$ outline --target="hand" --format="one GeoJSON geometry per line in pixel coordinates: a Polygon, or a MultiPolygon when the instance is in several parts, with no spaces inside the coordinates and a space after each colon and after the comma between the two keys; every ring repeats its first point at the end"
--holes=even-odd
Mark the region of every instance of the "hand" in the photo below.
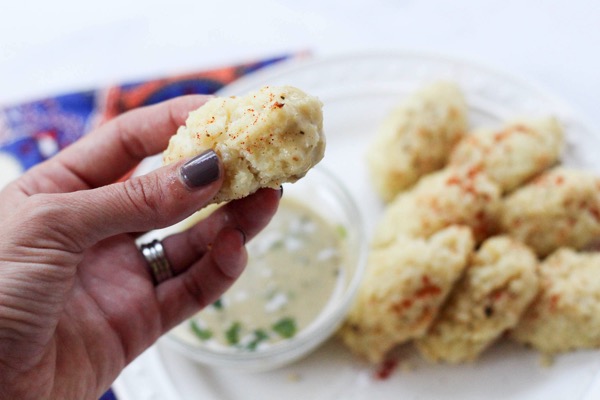
{"type": "Polygon", "coordinates": [[[208,218],[186,231],[166,238],[163,242],[166,255],[175,273],[174,277],[155,286],[143,257],[135,245],[135,238],[140,233],[174,224],[201,208],[216,194],[222,183],[222,165],[212,151],[184,166],[183,162],[161,168],[147,175],[116,182],[143,158],[162,151],[179,125],[183,124],[189,111],[202,105],[208,98],[201,96],[187,96],[127,113],[92,132],[51,159],[33,168],[0,193],[0,399],[97,399],[110,385],[124,367],[168,330],[219,297],[239,276],[246,263],[245,241],[251,238],[267,224],[277,208],[280,191],[266,189],[222,207],[208,218]],[[181,167],[189,179],[181,178],[181,167]]]}

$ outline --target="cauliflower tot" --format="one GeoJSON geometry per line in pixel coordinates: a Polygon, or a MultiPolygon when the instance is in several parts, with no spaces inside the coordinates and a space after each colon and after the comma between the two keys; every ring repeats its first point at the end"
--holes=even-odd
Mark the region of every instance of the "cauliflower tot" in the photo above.
{"type": "Polygon", "coordinates": [[[499,185],[504,192],[510,192],[525,182],[541,173],[557,162],[563,147],[563,128],[555,117],[535,120],[523,120],[510,123],[498,130],[488,129],[478,129],[460,141],[453,151],[450,157],[449,165],[468,165],[482,169],[491,179],[499,185]]]}
{"type": "Polygon", "coordinates": [[[455,84],[444,82],[438,82],[425,87],[408,97],[393,110],[383,122],[367,152],[367,162],[375,188],[384,201],[389,202],[400,192],[415,184],[420,177],[443,167],[453,146],[461,139],[467,130],[467,107],[463,94],[455,84]]]}
{"type": "Polygon", "coordinates": [[[510,336],[517,341],[529,345],[546,354],[550,354],[579,349],[600,347],[600,279],[600,253],[580,253],[568,248],[561,248],[551,255],[540,265],[540,292],[510,336]]]}
{"type": "Polygon", "coordinates": [[[570,169],[562,167],[557,167],[543,174],[532,182],[520,188],[507,197],[503,202],[500,220],[502,231],[522,241],[532,247],[541,258],[564,246],[581,249],[600,236],[600,178],[595,177],[591,172],[570,169]]]}
{"type": "Polygon", "coordinates": [[[466,266],[474,246],[474,241],[469,228],[456,226],[444,229],[427,240],[402,236],[397,237],[395,241],[386,247],[372,250],[369,258],[367,271],[356,301],[340,331],[341,338],[354,353],[365,357],[372,362],[380,362],[393,347],[425,333],[454,284],[466,266]]]}
{"type": "Polygon", "coordinates": [[[294,182],[302,177],[323,158],[325,149],[325,139],[322,128],[323,124],[322,104],[318,99],[290,86],[276,87],[268,86],[242,97],[214,98],[196,110],[191,112],[186,122],[171,139],[163,157],[165,164],[192,157],[210,149],[214,150],[223,162],[224,170],[224,184],[212,202],[217,203],[244,197],[263,187],[278,188],[285,182],[294,182]]]}
{"type": "Polygon", "coordinates": [[[398,235],[405,235],[425,238],[444,228],[453,225],[464,225],[472,228],[476,241],[480,242],[496,232],[501,193],[499,187],[484,174],[480,170],[460,167],[461,168],[447,168],[429,175],[421,179],[417,185],[411,190],[401,194],[391,203],[387,206],[374,234],[374,246],[385,246],[398,235]]]}
{"type": "Polygon", "coordinates": [[[504,332],[518,323],[519,319],[538,291],[537,259],[532,250],[520,242],[506,236],[496,236],[485,241],[476,253],[463,276],[453,289],[449,299],[426,335],[416,340],[416,345],[423,357],[433,362],[442,361],[450,363],[457,363],[474,360],[504,332]]]}

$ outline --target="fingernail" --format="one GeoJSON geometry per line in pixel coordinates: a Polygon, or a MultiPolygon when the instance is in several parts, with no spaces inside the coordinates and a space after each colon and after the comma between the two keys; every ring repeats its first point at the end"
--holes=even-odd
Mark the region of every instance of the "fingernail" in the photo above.
{"type": "Polygon", "coordinates": [[[244,246],[247,242],[247,236],[245,232],[240,228],[236,228],[240,233],[242,237],[243,243],[244,246]]]}
{"type": "Polygon", "coordinates": [[[284,191],[283,186],[280,186],[280,198],[282,198],[283,194],[284,191]]]}
{"type": "Polygon", "coordinates": [[[184,164],[180,169],[181,178],[188,188],[192,189],[201,187],[209,184],[217,180],[220,175],[219,160],[217,154],[212,150],[208,150],[193,158],[184,164]]]}

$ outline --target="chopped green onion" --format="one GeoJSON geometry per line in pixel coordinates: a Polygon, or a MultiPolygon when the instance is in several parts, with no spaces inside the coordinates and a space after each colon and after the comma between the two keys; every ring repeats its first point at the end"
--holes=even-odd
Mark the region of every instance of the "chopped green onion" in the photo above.
{"type": "Polygon", "coordinates": [[[218,310],[222,310],[223,309],[223,305],[222,298],[218,298],[212,305],[213,307],[218,310]]]}
{"type": "Polygon", "coordinates": [[[225,333],[226,338],[227,342],[231,345],[235,345],[239,343],[240,338],[241,324],[240,322],[234,322],[227,330],[225,333]]]}
{"type": "Polygon", "coordinates": [[[294,336],[297,330],[296,323],[294,319],[288,317],[284,317],[277,322],[272,326],[272,329],[283,338],[290,338],[294,336]]]}
{"type": "Polygon", "coordinates": [[[283,239],[280,239],[276,241],[271,245],[270,250],[276,250],[280,249],[284,247],[284,243],[285,243],[283,239]]]}
{"type": "Polygon", "coordinates": [[[247,349],[253,351],[254,351],[258,345],[259,344],[264,341],[268,339],[268,335],[264,330],[258,329],[254,331],[254,338],[249,344],[248,342],[247,349]]]}
{"type": "Polygon", "coordinates": [[[190,324],[191,329],[194,334],[201,340],[205,341],[211,338],[213,334],[211,333],[213,332],[208,329],[204,329],[199,326],[196,322],[192,320],[190,324]]]}
{"type": "Polygon", "coordinates": [[[347,229],[342,225],[337,225],[336,228],[336,230],[341,239],[345,239],[348,235],[347,229]]]}

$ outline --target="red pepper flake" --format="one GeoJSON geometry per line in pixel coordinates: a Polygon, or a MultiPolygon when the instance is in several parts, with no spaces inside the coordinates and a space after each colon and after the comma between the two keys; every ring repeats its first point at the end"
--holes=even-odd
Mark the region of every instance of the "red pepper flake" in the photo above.
{"type": "Polygon", "coordinates": [[[387,380],[396,369],[398,365],[398,359],[386,359],[380,364],[378,368],[375,372],[375,378],[379,380],[387,380]]]}
{"type": "Polygon", "coordinates": [[[564,177],[559,175],[559,177],[558,175],[555,179],[556,186],[557,185],[559,186],[563,184],[565,180],[564,177]]]}
{"type": "Polygon", "coordinates": [[[483,167],[480,165],[476,165],[469,169],[467,173],[467,177],[470,179],[473,179],[483,171],[483,167]]]}
{"type": "Polygon", "coordinates": [[[499,301],[502,297],[504,297],[506,293],[504,290],[500,289],[492,292],[489,297],[495,302],[499,301]]]}
{"type": "Polygon", "coordinates": [[[420,298],[431,296],[439,295],[442,291],[440,287],[436,285],[432,284],[428,276],[423,276],[422,279],[423,287],[415,292],[415,297],[420,298]]]}
{"type": "Polygon", "coordinates": [[[507,138],[510,134],[511,133],[510,130],[503,130],[505,131],[501,131],[494,134],[494,141],[496,142],[500,142],[507,138]]]}
{"type": "Polygon", "coordinates": [[[402,301],[394,303],[391,307],[391,309],[394,313],[398,314],[402,314],[413,305],[413,300],[409,298],[406,299],[403,299],[402,301]]]}
{"type": "Polygon", "coordinates": [[[281,108],[285,105],[283,104],[285,103],[275,102],[272,107],[273,109],[276,108],[281,108]]]}
{"type": "Polygon", "coordinates": [[[479,138],[475,135],[471,135],[467,137],[466,142],[466,143],[470,144],[474,146],[480,146],[481,144],[479,138]]]}
{"type": "Polygon", "coordinates": [[[441,288],[437,287],[439,286],[431,285],[433,286],[427,286],[420,289],[415,293],[415,296],[419,298],[438,295],[441,293],[441,288]]]}
{"type": "Polygon", "coordinates": [[[589,211],[596,220],[596,221],[600,221],[600,212],[597,208],[591,207],[589,210],[589,211]]]}
{"type": "Polygon", "coordinates": [[[449,177],[446,183],[448,184],[446,185],[459,185],[461,182],[459,178],[460,177],[454,176],[450,176],[452,177],[449,177]]]}
{"type": "Polygon", "coordinates": [[[560,296],[555,294],[550,297],[550,311],[556,311],[557,306],[560,299],[560,296]]]}
{"type": "Polygon", "coordinates": [[[520,133],[527,134],[533,133],[530,128],[526,125],[521,124],[517,124],[513,126],[513,131],[520,133]]]}

